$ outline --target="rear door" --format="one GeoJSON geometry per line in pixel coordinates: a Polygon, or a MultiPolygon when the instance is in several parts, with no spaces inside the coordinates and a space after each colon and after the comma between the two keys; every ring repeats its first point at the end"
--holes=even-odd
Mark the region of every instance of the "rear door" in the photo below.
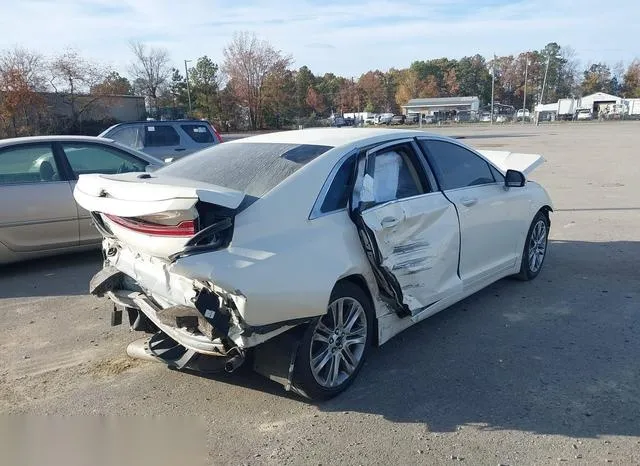
{"type": "Polygon", "coordinates": [[[435,181],[417,155],[417,148],[411,139],[377,147],[362,155],[358,162],[358,171],[351,204],[351,215],[358,228],[360,238],[379,285],[383,297],[402,315],[414,315],[460,289],[461,283],[457,273],[460,238],[457,214],[454,205],[440,192],[434,189],[435,181]]]}
{"type": "Polygon", "coordinates": [[[187,154],[186,142],[175,129],[171,123],[152,122],[144,125],[144,152],[161,159],[181,157],[187,154]]]}
{"type": "Polygon", "coordinates": [[[26,252],[74,246],[78,244],[78,222],[76,206],[72,194],[72,189],[51,143],[33,143],[18,145],[0,149],[0,241],[9,249],[18,252],[26,252]]]}
{"type": "MultiPolygon", "coordinates": [[[[65,158],[62,163],[67,163],[70,170],[73,174],[71,185],[72,191],[75,186],[79,175],[99,173],[104,174],[113,174],[133,172],[143,172],[148,164],[146,161],[137,158],[123,151],[99,143],[81,142],[61,142],[60,147],[65,158]]],[[[89,211],[74,203],[77,209],[79,236],[80,244],[95,243],[101,241],[101,235],[94,226],[89,211]]]]}
{"type": "Polygon", "coordinates": [[[521,233],[527,229],[529,210],[529,200],[525,189],[505,189],[504,176],[481,157],[463,146],[452,142],[434,139],[419,139],[419,143],[426,153],[438,179],[439,184],[446,197],[454,203],[458,211],[460,221],[461,243],[459,274],[466,286],[502,273],[514,266],[521,247],[521,233]]]}

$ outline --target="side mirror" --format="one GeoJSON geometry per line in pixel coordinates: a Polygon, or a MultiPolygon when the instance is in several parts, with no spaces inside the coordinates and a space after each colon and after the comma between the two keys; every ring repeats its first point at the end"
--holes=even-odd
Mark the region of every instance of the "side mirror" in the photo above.
{"type": "Polygon", "coordinates": [[[505,187],[522,187],[525,185],[526,181],[524,174],[518,171],[509,169],[506,173],[505,180],[505,187]]]}

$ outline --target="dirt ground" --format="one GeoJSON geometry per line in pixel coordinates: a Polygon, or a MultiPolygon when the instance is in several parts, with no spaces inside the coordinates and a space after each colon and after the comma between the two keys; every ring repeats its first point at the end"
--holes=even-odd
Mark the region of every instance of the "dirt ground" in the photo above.
{"type": "MultiPolygon", "coordinates": [[[[640,464],[640,162],[640,122],[597,123],[443,129],[439,133],[466,136],[466,142],[476,147],[542,153],[548,161],[531,176],[545,185],[555,202],[549,255],[540,276],[529,284],[506,279],[412,328],[373,351],[354,385],[341,397],[315,405],[285,392],[281,387],[248,371],[207,377],[169,370],[160,364],[128,359],[125,345],[141,336],[123,326],[110,328],[108,303],[87,295],[89,278],[100,266],[100,254],[88,253],[0,267],[0,386],[1,438],[19,424],[26,415],[103,415],[111,419],[142,419],[110,415],[157,415],[159,430],[170,424],[179,435],[181,423],[202,429],[202,442],[196,442],[210,464],[524,464],[640,464]]],[[[128,454],[177,445],[160,437],[144,441],[119,443],[112,448],[128,454]]],[[[18,456],[27,453],[15,443],[13,449],[18,456]]],[[[59,448],[63,457],[77,447],[59,448]]]]}

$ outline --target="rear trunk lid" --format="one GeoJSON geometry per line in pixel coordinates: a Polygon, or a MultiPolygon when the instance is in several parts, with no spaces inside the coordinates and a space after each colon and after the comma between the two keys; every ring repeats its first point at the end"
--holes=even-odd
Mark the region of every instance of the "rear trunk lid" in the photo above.
{"type": "Polygon", "coordinates": [[[156,257],[168,258],[182,251],[200,237],[199,247],[216,246],[229,241],[235,212],[245,198],[242,192],[202,182],[147,173],[128,173],[119,175],[105,175],[101,174],[81,175],[74,190],[74,197],[78,204],[92,213],[98,227],[105,236],[112,236],[133,250],[143,252],[156,257]],[[224,227],[223,231],[215,226],[224,227]]]}
{"type": "Polygon", "coordinates": [[[515,170],[521,172],[527,176],[535,169],[543,163],[544,163],[544,159],[541,154],[520,153],[505,151],[479,150],[477,151],[485,157],[499,169],[504,173],[509,169],[515,170]]]}

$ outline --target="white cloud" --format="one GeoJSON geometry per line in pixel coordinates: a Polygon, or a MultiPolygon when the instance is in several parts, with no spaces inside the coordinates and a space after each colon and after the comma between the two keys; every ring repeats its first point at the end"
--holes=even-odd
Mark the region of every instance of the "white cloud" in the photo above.
{"type": "Polygon", "coordinates": [[[198,0],[121,0],[118,4],[105,0],[20,0],[0,0],[1,13],[0,20],[0,48],[22,45],[50,55],[70,45],[92,59],[108,62],[124,72],[131,57],[127,41],[135,39],[168,48],[177,66],[185,59],[193,59],[206,54],[216,61],[222,61],[222,48],[236,30],[251,30],[285,52],[293,55],[297,66],[307,65],[316,73],[333,72],[352,77],[372,68],[406,67],[414,60],[446,56],[453,58],[478,53],[488,56],[494,53],[500,55],[541,48],[549,41],[571,46],[584,63],[603,60],[611,63],[632,60],[636,51],[628,37],[631,25],[624,26],[623,18],[639,17],[640,3],[635,0],[618,0],[604,6],[594,0],[532,0],[516,2],[505,0],[360,1],[320,2],[285,0],[278,1],[254,0],[233,5],[229,2],[198,0]]]}

